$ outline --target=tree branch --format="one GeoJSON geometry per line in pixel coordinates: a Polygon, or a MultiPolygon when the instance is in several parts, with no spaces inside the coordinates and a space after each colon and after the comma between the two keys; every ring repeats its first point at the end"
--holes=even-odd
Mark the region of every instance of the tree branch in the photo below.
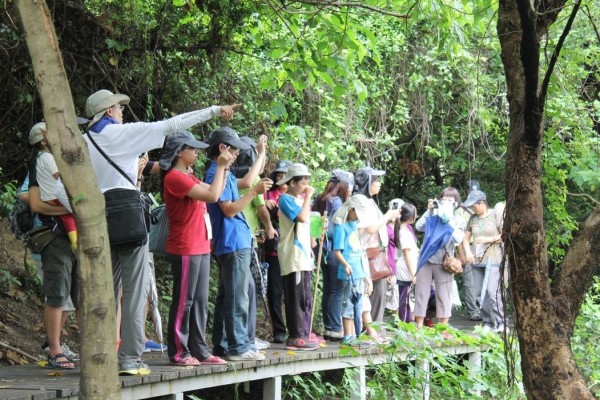
{"type": "Polygon", "coordinates": [[[597,205],[595,206],[600,206],[600,201],[599,201],[595,199],[591,196],[585,193],[573,193],[567,192],[567,195],[578,197],[585,197],[589,199],[591,201],[597,205]]]}
{"type": "Polygon", "coordinates": [[[298,3],[308,5],[316,6],[321,8],[330,7],[341,8],[345,7],[352,8],[360,8],[375,12],[384,15],[395,17],[401,19],[408,19],[410,15],[402,14],[398,13],[384,9],[379,7],[373,6],[356,1],[319,0],[293,0],[294,3],[298,3]]]}
{"type": "Polygon", "coordinates": [[[560,52],[569,33],[571,29],[574,20],[577,14],[581,4],[581,0],[578,0],[575,4],[567,22],[554,50],[552,55],[545,75],[542,84],[540,91],[539,98],[540,104],[543,109],[547,92],[548,86],[555,66],[559,56],[560,52]]]}
{"type": "Polygon", "coordinates": [[[600,251],[598,251],[598,243],[600,243],[600,207],[597,207],[590,215],[583,224],[583,228],[576,236],[572,242],[551,286],[552,293],[555,298],[560,298],[563,304],[567,305],[569,309],[565,310],[566,317],[570,318],[571,327],[579,313],[580,308],[594,275],[598,273],[600,262],[600,251]]]}

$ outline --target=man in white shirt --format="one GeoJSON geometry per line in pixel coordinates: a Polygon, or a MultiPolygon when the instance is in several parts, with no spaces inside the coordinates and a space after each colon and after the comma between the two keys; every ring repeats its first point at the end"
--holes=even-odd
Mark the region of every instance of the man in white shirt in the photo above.
{"type": "MultiPolygon", "coordinates": [[[[96,173],[99,188],[103,193],[112,189],[138,189],[111,165],[89,140],[89,134],[110,160],[123,171],[132,182],[137,182],[138,162],[139,156],[153,149],[162,148],[165,137],[177,131],[189,129],[216,116],[231,120],[234,111],[240,105],[224,106],[212,106],[208,108],[179,115],[162,121],[150,123],[143,122],[123,123],[123,106],[129,104],[130,98],[122,94],[114,94],[107,90],[99,90],[88,97],[86,104],[86,114],[91,120],[88,126],[88,132],[84,137],[88,145],[92,165],[96,173]]],[[[141,360],[145,341],[142,327],[144,323],[148,276],[148,252],[146,244],[141,246],[123,247],[111,246],[111,253],[115,291],[121,280],[123,290],[122,305],[121,343],[118,354],[119,374],[138,375],[149,374],[150,370],[141,360]]]]}

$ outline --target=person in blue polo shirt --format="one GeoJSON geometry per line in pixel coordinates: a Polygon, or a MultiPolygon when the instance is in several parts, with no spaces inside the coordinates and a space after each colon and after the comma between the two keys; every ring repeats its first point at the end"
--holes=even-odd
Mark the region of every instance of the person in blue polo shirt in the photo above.
{"type": "MultiPolygon", "coordinates": [[[[263,354],[253,350],[248,337],[248,324],[249,302],[248,290],[251,277],[250,267],[252,247],[252,233],[242,211],[258,194],[262,194],[272,186],[272,181],[266,178],[251,186],[262,167],[265,157],[267,139],[264,135],[259,138],[257,147],[258,157],[244,178],[238,179],[228,171],[225,178],[225,187],[217,203],[207,204],[213,231],[213,253],[220,268],[218,293],[215,306],[212,341],[214,346],[213,354],[226,357],[229,361],[262,360],[266,357],[263,354]],[[249,188],[245,195],[240,198],[239,189],[249,188]]],[[[238,156],[240,150],[248,150],[250,146],[241,141],[236,131],[225,125],[212,132],[209,137],[210,146],[207,151],[209,157],[212,161],[206,173],[205,182],[209,184],[214,180],[218,156],[227,146],[234,157],[238,156]]]]}

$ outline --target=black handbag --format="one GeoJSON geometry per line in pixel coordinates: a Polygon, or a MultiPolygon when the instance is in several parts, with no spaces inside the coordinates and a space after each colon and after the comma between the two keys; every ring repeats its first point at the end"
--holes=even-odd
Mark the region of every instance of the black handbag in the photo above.
{"type": "Polygon", "coordinates": [[[42,227],[35,228],[29,231],[25,235],[25,243],[28,248],[35,254],[39,254],[58,236],[50,227],[44,226],[40,226],[42,227]]]}
{"type": "Polygon", "coordinates": [[[145,245],[148,239],[148,232],[146,222],[146,212],[149,211],[149,206],[139,191],[135,190],[118,188],[104,192],[105,201],[106,205],[105,212],[110,245],[114,247],[137,247],[145,245]]]}
{"type": "Polygon", "coordinates": [[[122,169],[111,160],[97,144],[91,135],[87,134],[90,141],[107,161],[112,166],[124,177],[131,183],[134,189],[128,189],[120,188],[109,190],[104,193],[105,201],[106,205],[105,210],[109,242],[112,247],[137,247],[145,245],[148,239],[149,224],[146,222],[150,220],[150,203],[147,196],[143,192],[139,191],[133,182],[122,169]]]}

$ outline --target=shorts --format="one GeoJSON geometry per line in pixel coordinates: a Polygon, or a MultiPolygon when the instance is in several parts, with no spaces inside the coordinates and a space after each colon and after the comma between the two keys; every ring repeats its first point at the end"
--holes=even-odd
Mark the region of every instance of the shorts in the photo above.
{"type": "Polygon", "coordinates": [[[362,300],[364,289],[364,283],[363,279],[356,279],[354,280],[347,280],[343,281],[342,298],[342,317],[346,319],[354,319],[356,309],[362,314],[362,300]]]}
{"type": "Polygon", "coordinates": [[[46,304],[50,306],[64,308],[67,304],[70,295],[74,308],[78,308],[78,295],[79,291],[78,274],[78,269],[76,257],[72,251],[69,239],[66,235],[59,235],[43,250],[42,254],[43,282],[43,293],[46,298],[46,304]]]}

